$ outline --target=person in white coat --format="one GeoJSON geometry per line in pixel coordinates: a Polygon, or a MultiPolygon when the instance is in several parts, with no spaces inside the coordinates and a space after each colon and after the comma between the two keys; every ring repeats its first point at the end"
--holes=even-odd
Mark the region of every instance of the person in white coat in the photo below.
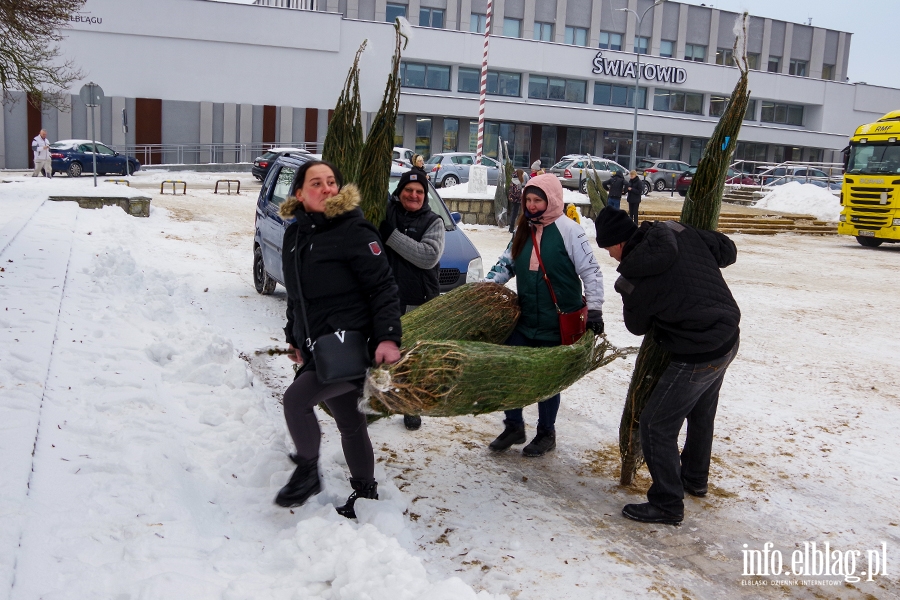
{"type": "Polygon", "coordinates": [[[42,129],[38,135],[32,140],[32,148],[34,155],[34,160],[35,168],[32,176],[37,177],[43,171],[47,177],[52,177],[52,159],[50,155],[50,143],[48,139],[46,130],[42,129]]]}

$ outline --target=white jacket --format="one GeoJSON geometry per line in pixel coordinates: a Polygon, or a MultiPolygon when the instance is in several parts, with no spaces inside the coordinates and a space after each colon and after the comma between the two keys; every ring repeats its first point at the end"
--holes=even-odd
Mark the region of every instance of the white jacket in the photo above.
{"type": "Polygon", "coordinates": [[[44,139],[39,134],[32,140],[32,146],[34,153],[34,161],[43,161],[51,158],[49,149],[50,145],[49,139],[44,139]]]}

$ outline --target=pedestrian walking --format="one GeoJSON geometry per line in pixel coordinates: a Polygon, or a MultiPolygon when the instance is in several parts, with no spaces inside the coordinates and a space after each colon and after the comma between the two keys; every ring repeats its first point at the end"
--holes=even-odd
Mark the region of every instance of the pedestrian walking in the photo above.
{"type": "Polygon", "coordinates": [[[47,130],[41,129],[38,135],[33,139],[32,144],[33,156],[35,165],[32,177],[38,177],[42,170],[47,178],[52,177],[53,173],[52,166],[52,159],[50,155],[50,142],[47,138],[47,130]]]}
{"type": "Polygon", "coordinates": [[[320,351],[318,340],[331,334],[359,334],[368,341],[367,358],[378,364],[396,362],[400,356],[401,327],[398,291],[377,230],[366,220],[359,208],[360,196],[355,185],[342,186],[342,176],[336,167],[324,161],[309,161],[300,166],[295,176],[291,193],[278,212],[284,220],[295,219],[285,230],[283,246],[283,270],[287,295],[287,323],[285,331],[293,362],[302,364],[302,369],[285,393],[283,402],[285,419],[297,453],[291,457],[297,466],[286,485],[278,493],[274,502],[283,507],[299,506],[321,490],[318,467],[321,432],[313,407],[324,402],[336,421],[353,491],[345,504],[335,510],[347,518],[356,517],[354,505],[357,498],[378,499],[377,483],[374,477],[374,451],[368,434],[366,416],[359,411],[357,403],[362,391],[363,378],[335,383],[321,383],[310,341],[316,340],[316,352],[320,351]]]}
{"type": "Polygon", "coordinates": [[[656,385],[639,417],[642,451],[652,479],[645,504],[626,504],[622,513],[627,518],[643,522],[678,524],[684,519],[684,492],[701,497],[707,494],[715,418],[720,391],[726,371],[738,351],[740,310],[720,270],[736,261],[737,250],[733,241],[721,233],[693,228],[674,221],[643,223],[639,229],[623,211],[606,206],[596,220],[597,244],[620,263],[615,288],[622,297],[624,322],[628,330],[635,335],[652,335],[656,343],[671,354],[671,362],[656,385]],[[686,419],[687,433],[682,453],[678,454],[678,436],[686,419]]]}

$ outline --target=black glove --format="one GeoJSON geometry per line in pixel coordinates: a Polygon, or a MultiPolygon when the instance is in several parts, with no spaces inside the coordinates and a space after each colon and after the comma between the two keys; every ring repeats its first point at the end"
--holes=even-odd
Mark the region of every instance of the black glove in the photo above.
{"type": "Polygon", "coordinates": [[[386,219],[382,221],[379,227],[379,233],[383,241],[386,243],[388,239],[394,231],[397,228],[386,219]]]}
{"type": "Polygon", "coordinates": [[[589,310],[588,315],[587,328],[597,335],[600,335],[604,333],[604,324],[601,311],[597,310],[589,310]]]}

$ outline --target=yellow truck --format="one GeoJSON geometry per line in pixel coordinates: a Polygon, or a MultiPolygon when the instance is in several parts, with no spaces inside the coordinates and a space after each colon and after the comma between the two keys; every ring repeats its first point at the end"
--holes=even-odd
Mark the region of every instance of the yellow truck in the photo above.
{"type": "Polygon", "coordinates": [[[838,234],[855,236],[859,244],[868,247],[877,247],[884,243],[900,243],[900,140],[900,110],[888,113],[875,122],[858,127],[851,139],[849,148],[845,155],[845,171],[841,196],[842,211],[838,228],[838,234]]]}

